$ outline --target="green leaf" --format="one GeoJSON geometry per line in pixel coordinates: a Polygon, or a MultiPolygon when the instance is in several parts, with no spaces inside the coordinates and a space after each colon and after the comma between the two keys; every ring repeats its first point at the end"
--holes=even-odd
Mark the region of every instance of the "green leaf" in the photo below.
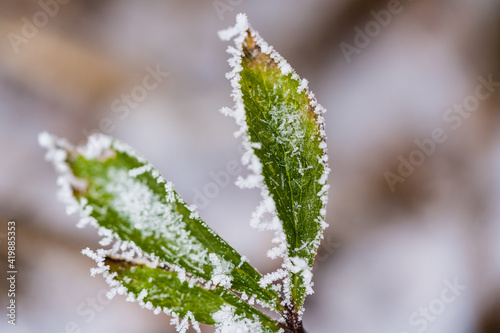
{"type": "MultiPolygon", "coordinates": [[[[228,39],[235,35],[236,49],[228,49],[235,56],[230,61],[235,69],[230,73],[236,105],[234,110],[223,110],[223,112],[232,115],[242,127],[239,133],[245,133],[244,141],[249,151],[256,159],[245,157],[256,175],[240,183],[244,187],[260,186],[263,191],[264,203],[259,209],[256,217],[260,218],[259,214],[266,211],[275,214],[279,219],[282,230],[278,230],[277,239],[285,242],[284,265],[289,274],[285,281],[285,295],[291,302],[290,306],[300,313],[306,293],[311,293],[312,265],[326,225],[325,218],[328,186],[326,182],[329,169],[327,163],[323,110],[307,87],[307,80],[301,80],[286,61],[279,56],[248,24],[245,16],[239,15],[236,27],[221,33],[221,37],[228,39]]],[[[276,229],[276,226],[264,225],[263,229],[276,229]]]]}
{"type": "Polygon", "coordinates": [[[198,215],[193,206],[188,206],[173,188],[171,183],[165,181],[158,171],[126,145],[103,135],[91,136],[87,145],[75,149],[63,140],[53,138],[46,134],[40,136],[41,144],[49,149],[47,158],[53,161],[57,169],[62,175],[60,182],[66,192],[63,198],[74,211],[74,198],[79,203],[81,211],[90,217],[84,218],[100,228],[100,234],[105,236],[104,245],[111,243],[114,238],[135,250],[137,256],[143,256],[152,261],[157,261],[178,272],[181,279],[189,278],[209,284],[218,285],[253,298],[281,312],[280,297],[272,288],[259,286],[262,275],[210,228],[198,215]]]}
{"type": "Polygon", "coordinates": [[[177,322],[177,326],[187,328],[187,320],[192,321],[194,328],[200,323],[216,326],[224,325],[226,315],[230,315],[231,321],[243,326],[250,332],[279,332],[279,324],[274,320],[263,314],[223,287],[215,287],[208,289],[202,286],[179,280],[178,273],[158,268],[153,268],[125,261],[107,257],[104,262],[109,268],[109,274],[125,288],[132,295],[132,299],[138,299],[147,308],[153,309],[158,313],[162,311],[180,318],[185,318],[182,322],[177,322]],[[225,319],[219,322],[218,318],[225,319]]]}

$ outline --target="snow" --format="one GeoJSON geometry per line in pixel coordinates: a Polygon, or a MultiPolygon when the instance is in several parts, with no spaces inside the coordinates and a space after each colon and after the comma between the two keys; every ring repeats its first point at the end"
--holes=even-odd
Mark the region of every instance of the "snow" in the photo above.
{"type": "MultiPolygon", "coordinates": [[[[300,84],[297,91],[300,93],[303,91],[307,91],[308,89],[308,80],[304,78],[300,82],[300,84]]],[[[326,149],[326,146],[325,147],[326,149]]]]}
{"type": "Polygon", "coordinates": [[[280,145],[290,145],[295,148],[294,150],[295,154],[300,151],[305,142],[305,130],[301,127],[302,117],[301,113],[294,109],[287,108],[282,105],[273,105],[269,113],[271,117],[270,121],[274,123],[273,125],[278,128],[278,132],[275,138],[280,145]]]}
{"type": "Polygon", "coordinates": [[[236,25],[225,30],[219,31],[218,35],[222,40],[227,41],[231,40],[234,36],[239,35],[240,35],[245,32],[249,29],[249,23],[246,14],[241,13],[236,16],[236,25]]]}
{"type": "Polygon", "coordinates": [[[219,285],[228,289],[232,288],[231,287],[231,282],[233,278],[230,274],[235,266],[231,263],[220,258],[215,254],[210,252],[209,258],[211,263],[214,268],[212,274],[211,281],[215,286],[219,285]]]}
{"type": "Polygon", "coordinates": [[[299,257],[292,257],[294,258],[290,258],[290,262],[289,269],[292,273],[302,275],[302,277],[306,286],[306,294],[311,294],[313,293],[312,286],[312,273],[309,268],[309,266],[305,260],[299,257]]]}
{"type": "Polygon", "coordinates": [[[235,314],[234,307],[227,305],[223,305],[220,310],[213,314],[212,317],[215,322],[216,329],[215,333],[257,333],[262,332],[262,327],[260,322],[256,316],[255,316],[253,321],[249,319],[235,314]]]}
{"type": "Polygon", "coordinates": [[[86,181],[74,177],[69,166],[66,161],[68,157],[68,152],[74,152],[75,148],[65,140],[51,135],[46,132],[41,132],[38,137],[38,141],[40,146],[46,149],[45,160],[52,163],[56,171],[59,175],[57,179],[58,190],[57,197],[61,202],[65,204],[67,214],[73,214],[80,211],[80,220],[77,226],[82,227],[89,223],[97,227],[97,223],[90,215],[92,207],[85,208],[86,203],[85,200],[78,202],[73,195],[73,188],[84,192],[87,187],[86,181]]]}
{"type": "Polygon", "coordinates": [[[76,148],[79,153],[88,159],[106,158],[113,155],[115,153],[111,149],[111,145],[112,139],[108,136],[101,133],[96,133],[88,137],[88,141],[86,146],[76,148]]]}
{"type": "Polygon", "coordinates": [[[281,268],[273,272],[267,274],[263,277],[259,283],[262,287],[264,287],[271,284],[276,281],[283,279],[287,276],[288,272],[285,270],[281,268]]]}
{"type": "Polygon", "coordinates": [[[194,316],[189,310],[184,318],[183,319],[176,317],[175,317],[171,319],[170,324],[175,327],[177,332],[182,333],[186,333],[189,328],[189,323],[191,320],[191,324],[193,328],[197,333],[201,333],[201,330],[198,323],[194,318],[194,316]]]}
{"type": "Polygon", "coordinates": [[[134,177],[136,177],[145,173],[151,171],[152,167],[150,164],[146,164],[142,166],[128,171],[129,176],[134,177]]]}
{"type": "Polygon", "coordinates": [[[138,300],[142,301],[148,294],[147,290],[146,289],[142,289],[142,290],[137,296],[137,300],[138,300]]]}

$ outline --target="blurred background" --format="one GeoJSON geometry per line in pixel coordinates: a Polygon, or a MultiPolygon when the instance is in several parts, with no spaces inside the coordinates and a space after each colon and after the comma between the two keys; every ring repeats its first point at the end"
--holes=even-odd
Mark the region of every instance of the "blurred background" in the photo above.
{"type": "MultiPolygon", "coordinates": [[[[92,131],[104,132],[129,143],[153,163],[188,202],[197,202],[202,217],[264,274],[281,265],[265,257],[273,235],[250,229],[249,217],[259,201],[259,190],[239,190],[233,185],[236,175],[230,174],[231,184],[217,184],[213,178],[240,164],[239,142],[231,134],[237,129],[233,120],[218,113],[219,108],[232,105],[230,85],[224,75],[228,70],[226,44],[218,39],[216,32],[234,24],[236,13],[246,12],[254,28],[289,61],[301,77],[307,78],[320,103],[325,106],[330,160],[330,202],[327,216],[328,228],[314,268],[315,294],[307,298],[304,322],[308,332],[360,333],[500,333],[500,136],[499,129],[500,35],[500,2],[492,0],[390,0],[299,0],[117,1],[78,0],[0,1],[0,236],[2,277],[6,271],[6,242],[7,220],[17,221],[17,326],[10,327],[4,314],[0,322],[1,332],[174,332],[167,315],[156,316],[119,296],[108,302],[103,296],[106,286],[102,278],[89,276],[93,261],[79,253],[85,247],[97,248],[98,238],[94,228],[76,229],[77,216],[66,216],[64,206],[56,200],[56,176],[37,144],[37,134],[45,130],[79,144],[92,131]],[[157,78],[153,88],[143,89],[145,77],[157,78]]],[[[1,313],[7,312],[7,279],[0,279],[1,313]]]]}

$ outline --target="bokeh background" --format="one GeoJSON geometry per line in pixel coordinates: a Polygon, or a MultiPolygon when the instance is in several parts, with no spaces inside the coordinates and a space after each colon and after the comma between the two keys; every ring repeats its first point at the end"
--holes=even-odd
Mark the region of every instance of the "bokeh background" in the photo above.
{"type": "MultiPolygon", "coordinates": [[[[222,107],[232,105],[230,84],[223,75],[228,71],[226,43],[219,40],[215,32],[234,24],[236,13],[246,12],[254,28],[287,59],[301,76],[307,78],[320,103],[328,110],[326,117],[331,171],[327,231],[315,265],[315,294],[307,298],[304,322],[308,332],[360,333],[500,333],[500,171],[499,94],[492,93],[474,112],[449,113],[474,93],[480,76],[500,82],[500,2],[493,0],[392,0],[307,0],[135,1],[61,0],[56,13],[44,16],[42,4],[51,1],[0,0],[0,230],[2,278],[6,270],[5,234],[7,221],[16,220],[18,241],[17,326],[7,326],[5,315],[0,316],[0,332],[174,332],[166,315],[156,316],[119,296],[108,302],[102,297],[106,287],[102,278],[88,275],[93,262],[79,253],[83,247],[97,248],[97,236],[93,228],[76,229],[77,216],[66,216],[63,205],[56,200],[56,176],[37,144],[37,134],[45,130],[79,143],[106,118],[108,133],[129,143],[150,160],[188,201],[197,201],[203,218],[265,274],[280,264],[265,258],[272,236],[249,228],[249,218],[260,199],[258,190],[238,190],[232,174],[230,184],[213,188],[211,175],[224,172],[229,164],[240,163],[239,142],[231,134],[237,129],[233,121],[217,112],[222,107]],[[112,110],[113,101],[140,85],[150,66],[170,74],[125,116],[112,110]],[[389,171],[397,175],[402,160],[422,156],[414,140],[429,140],[437,127],[444,131],[448,140],[436,144],[434,150],[391,187],[386,179],[389,171]],[[347,58],[340,45],[360,45],[359,31],[369,27],[372,37],[347,58]],[[384,28],[377,29],[372,11],[385,11],[398,7],[384,28]],[[452,302],[444,304],[441,297],[450,283],[463,286],[452,302]],[[26,22],[39,24],[36,32],[25,27],[26,22]],[[421,313],[430,307],[428,320],[421,313]]],[[[6,314],[7,285],[4,277],[0,283],[0,303],[6,314]]]]}

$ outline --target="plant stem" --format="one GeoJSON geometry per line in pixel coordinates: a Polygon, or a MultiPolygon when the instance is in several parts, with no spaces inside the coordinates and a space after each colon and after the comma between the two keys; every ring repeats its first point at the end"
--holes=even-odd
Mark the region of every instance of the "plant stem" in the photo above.
{"type": "Polygon", "coordinates": [[[285,330],[286,332],[287,333],[307,333],[303,327],[302,320],[300,319],[298,314],[295,310],[295,306],[286,306],[284,310],[284,315],[286,322],[287,326],[285,330]]]}

